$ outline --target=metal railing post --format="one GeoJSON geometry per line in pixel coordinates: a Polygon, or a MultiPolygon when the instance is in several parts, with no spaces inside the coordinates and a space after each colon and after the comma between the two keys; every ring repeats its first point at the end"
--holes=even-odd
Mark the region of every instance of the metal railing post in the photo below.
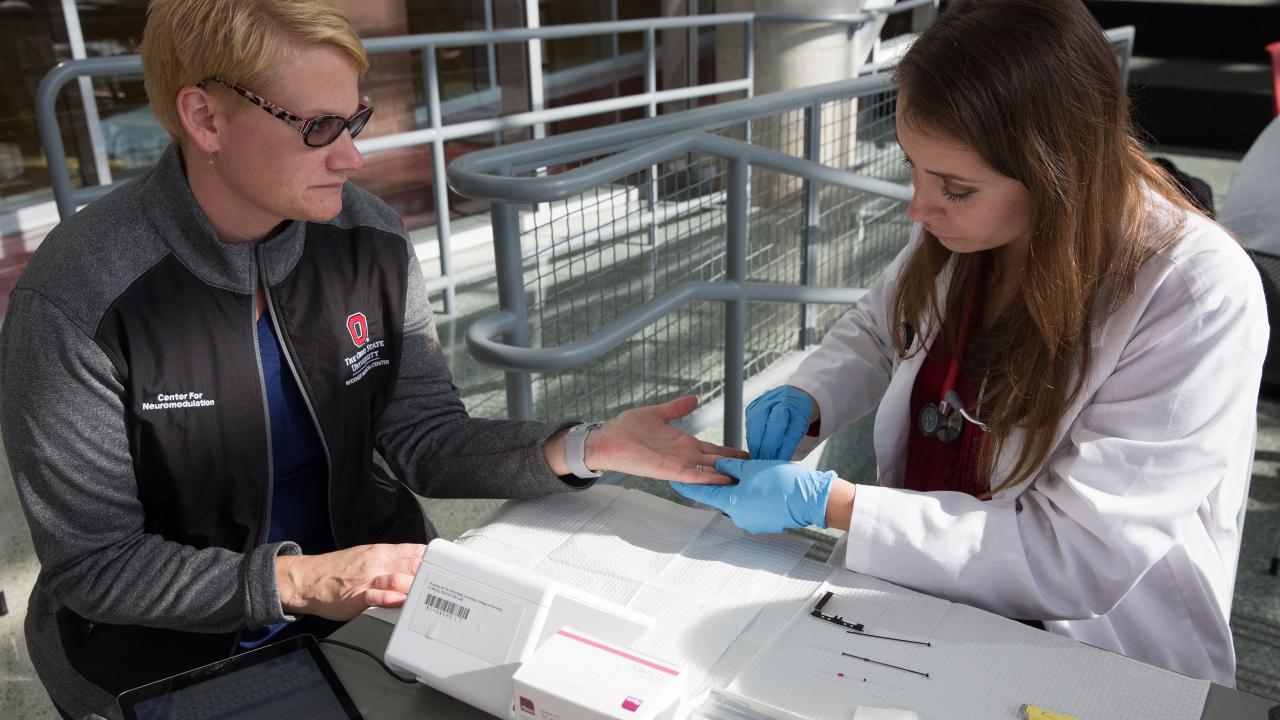
{"type": "Polygon", "coordinates": [[[78,202],[76,190],[73,186],[56,111],[57,98],[62,87],[72,79],[84,76],[131,75],[141,75],[141,61],[137,55],[62,61],[44,75],[37,87],[35,109],[40,138],[47,164],[50,182],[60,219],[65,219],[75,213],[78,202]]]}
{"type": "MultiPolygon", "coordinates": [[[[692,87],[700,84],[700,64],[701,42],[699,28],[689,27],[686,31],[686,76],[685,81],[687,86],[692,87]]],[[[699,14],[698,0],[687,0],[687,15],[692,16],[699,14]]],[[[696,101],[691,103],[687,102],[682,105],[682,109],[691,109],[698,106],[696,101]]]]}
{"type": "MultiPolygon", "coordinates": [[[[806,176],[803,181],[803,208],[804,226],[802,232],[800,252],[801,262],[801,284],[810,287],[817,286],[817,277],[820,209],[820,183],[806,176]]],[[[804,157],[814,162],[821,162],[821,120],[822,106],[820,101],[804,108],[805,133],[804,138],[804,157]]],[[[810,304],[800,305],[801,318],[800,349],[806,348],[816,342],[816,328],[815,307],[810,304]]]]}
{"type": "MultiPolygon", "coordinates": [[[[504,342],[513,346],[528,347],[529,325],[525,293],[523,264],[518,213],[515,206],[509,203],[492,203],[492,221],[499,308],[512,316],[514,321],[504,335],[504,342]]],[[[533,416],[532,376],[529,372],[505,371],[504,378],[509,419],[531,420],[533,416]]]]}
{"type": "Polygon", "coordinates": [[[727,176],[726,231],[727,243],[725,261],[726,281],[737,285],[736,298],[725,303],[724,363],[725,367],[723,444],[737,448],[743,447],[743,403],[745,364],[746,301],[742,285],[747,280],[748,204],[748,160],[740,156],[730,159],[727,176]]]}
{"type": "Polygon", "coordinates": [[[657,113],[657,106],[651,95],[656,92],[656,30],[651,27],[644,30],[645,76],[645,93],[650,97],[647,106],[647,117],[654,117],[657,113]]]}
{"type": "MultiPolygon", "coordinates": [[[[501,93],[498,89],[496,59],[496,46],[492,43],[485,44],[487,65],[488,87],[490,91],[497,91],[498,102],[497,115],[502,115],[501,93]]],[[[493,31],[494,25],[493,0],[484,0],[484,27],[486,31],[493,31]]],[[[493,141],[495,146],[502,144],[502,131],[496,129],[493,133],[493,141]]]]}
{"type": "MultiPolygon", "coordinates": [[[[435,198],[437,241],[439,252],[439,266],[442,277],[453,277],[450,237],[450,224],[444,142],[441,134],[442,122],[435,45],[428,45],[422,48],[424,68],[424,80],[426,84],[428,125],[436,133],[431,143],[432,167],[432,184],[435,198]]],[[[452,284],[443,288],[443,311],[447,316],[455,313],[456,289],[452,284]]]]}
{"type": "MultiPolygon", "coordinates": [[[[648,170],[649,178],[647,185],[647,207],[649,214],[647,236],[650,252],[650,271],[643,279],[644,296],[646,300],[652,299],[656,290],[657,273],[656,262],[657,228],[658,165],[650,165],[648,170]]],[[[656,90],[656,53],[655,30],[649,27],[644,34],[645,74],[645,92],[651,99],[656,90]]],[[[652,118],[657,116],[657,103],[651,100],[646,107],[646,117],[652,118]]]]}
{"type": "MultiPolygon", "coordinates": [[[[610,34],[611,42],[611,57],[616,64],[620,54],[620,39],[617,33],[610,34]]],[[[610,0],[610,10],[609,21],[613,22],[617,22],[619,18],[618,5],[618,0],[610,0]]],[[[615,72],[612,85],[614,98],[620,96],[620,82],[615,72]]],[[[614,113],[614,122],[620,122],[621,118],[620,114],[614,113]]]]}
{"type": "MultiPolygon", "coordinates": [[[[527,43],[527,54],[530,110],[535,112],[544,109],[544,82],[542,66],[542,41],[538,39],[530,39],[527,43]]],[[[526,0],[525,4],[526,24],[530,30],[541,27],[539,5],[537,0],[526,0]]],[[[533,138],[538,139],[546,136],[546,128],[544,123],[538,122],[533,127],[533,138]]]]}
{"type": "Polygon", "coordinates": [[[1134,26],[1122,26],[1105,31],[1116,53],[1123,87],[1127,90],[1129,85],[1129,77],[1132,57],[1134,48],[1135,30],[1134,26]]]}
{"type": "MultiPolygon", "coordinates": [[[[744,25],[744,77],[748,82],[746,90],[746,98],[754,98],[754,34],[756,26],[754,19],[750,19],[744,25]]],[[[747,119],[744,126],[744,141],[750,144],[754,144],[752,138],[752,121],[747,119]]]]}
{"type": "Polygon", "coordinates": [[[75,213],[76,207],[73,195],[74,190],[60,130],[55,115],[56,100],[61,84],[53,80],[54,76],[48,73],[38,86],[36,106],[39,133],[46,160],[50,184],[60,219],[64,220],[75,213]]]}
{"type": "MultiPolygon", "coordinates": [[[[113,181],[94,90],[92,76],[82,75],[77,79],[96,177],[96,185],[110,185],[113,181]]],[[[69,43],[73,59],[87,59],[87,54],[78,9],[74,0],[62,0],[62,9],[69,43]]]]}

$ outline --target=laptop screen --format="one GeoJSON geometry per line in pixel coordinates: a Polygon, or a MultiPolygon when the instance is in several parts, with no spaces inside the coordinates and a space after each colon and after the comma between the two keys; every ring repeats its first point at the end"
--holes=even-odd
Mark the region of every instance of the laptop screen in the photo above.
{"type": "Polygon", "coordinates": [[[310,720],[349,720],[361,717],[312,637],[300,636],[129,691],[120,696],[121,711],[127,720],[276,720],[282,718],[306,718],[310,720]]]}

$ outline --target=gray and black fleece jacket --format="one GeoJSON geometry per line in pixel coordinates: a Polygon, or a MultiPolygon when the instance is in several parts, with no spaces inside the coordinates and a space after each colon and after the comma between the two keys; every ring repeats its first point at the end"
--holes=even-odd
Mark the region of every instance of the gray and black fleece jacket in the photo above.
{"type": "Polygon", "coordinates": [[[45,239],[12,293],[0,340],[0,422],[8,458],[42,568],[27,609],[26,632],[33,663],[54,700],[76,716],[90,712],[113,715],[115,693],[232,654],[240,630],[293,620],[282,611],[274,581],[274,557],[300,552],[292,542],[266,544],[272,497],[271,439],[255,329],[255,286],[261,280],[288,364],[305,399],[326,452],[331,529],[339,547],[379,542],[426,542],[433,533],[411,492],[433,497],[528,497],[586,487],[554,476],[544,460],[543,445],[557,425],[469,418],[442,356],[419,266],[397,214],[378,199],[348,183],[340,215],[327,223],[290,222],[268,242],[222,244],[189,190],[179,149],[171,146],[155,169],[67,219],[45,239]],[[395,476],[376,471],[375,449],[395,476]]]}

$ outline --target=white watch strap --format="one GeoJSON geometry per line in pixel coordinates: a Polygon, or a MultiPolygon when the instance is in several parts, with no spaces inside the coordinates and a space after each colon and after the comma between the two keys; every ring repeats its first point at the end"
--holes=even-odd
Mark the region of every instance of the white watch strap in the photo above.
{"type": "Polygon", "coordinates": [[[566,462],[571,472],[576,476],[583,479],[600,477],[604,472],[591,471],[585,463],[585,443],[587,435],[593,430],[602,426],[601,422],[581,424],[571,427],[566,434],[564,444],[566,462]]]}

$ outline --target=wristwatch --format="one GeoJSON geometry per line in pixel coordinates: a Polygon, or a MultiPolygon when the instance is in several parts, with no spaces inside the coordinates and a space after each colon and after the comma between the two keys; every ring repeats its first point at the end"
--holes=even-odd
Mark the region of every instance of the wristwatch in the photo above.
{"type": "Polygon", "coordinates": [[[600,477],[604,471],[593,471],[586,466],[585,459],[585,443],[588,433],[603,426],[601,422],[579,424],[570,428],[565,436],[564,445],[566,462],[572,473],[579,478],[587,479],[600,477]]]}

